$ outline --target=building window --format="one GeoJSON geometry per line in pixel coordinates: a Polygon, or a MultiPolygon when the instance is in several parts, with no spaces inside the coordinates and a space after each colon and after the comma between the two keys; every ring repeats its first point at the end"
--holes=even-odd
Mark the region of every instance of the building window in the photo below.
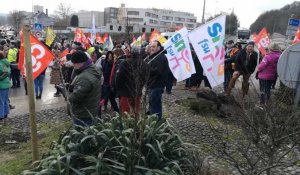
{"type": "Polygon", "coordinates": [[[196,19],[187,19],[187,22],[192,22],[196,23],[196,19]]]}
{"type": "Polygon", "coordinates": [[[173,17],[169,16],[162,16],[162,20],[173,20],[173,17]]]}
{"type": "Polygon", "coordinates": [[[189,28],[194,28],[194,24],[187,24],[186,26],[189,28]]]}
{"type": "Polygon", "coordinates": [[[113,30],[113,25],[110,25],[110,30],[113,30]]]}
{"type": "Polygon", "coordinates": [[[152,24],[153,24],[153,20],[151,19],[149,19],[149,23],[152,24]]]}
{"type": "Polygon", "coordinates": [[[184,22],[185,20],[185,18],[183,18],[175,17],[175,21],[180,21],[184,22]]]}
{"type": "Polygon", "coordinates": [[[122,31],[122,26],[119,26],[118,29],[118,31],[122,31]]]}
{"type": "Polygon", "coordinates": [[[137,15],[138,17],[139,13],[138,11],[128,11],[127,14],[130,15],[137,15]]]}
{"type": "Polygon", "coordinates": [[[160,24],[163,25],[171,25],[171,22],[169,22],[161,21],[160,24]]]}
{"type": "Polygon", "coordinates": [[[157,20],[153,20],[153,24],[158,24],[158,21],[157,20]]]}
{"type": "Polygon", "coordinates": [[[129,22],[143,22],[143,18],[128,18],[129,22]]]}
{"type": "Polygon", "coordinates": [[[158,18],[158,15],[154,14],[150,15],[154,18],[158,18]]]}
{"type": "Polygon", "coordinates": [[[151,15],[151,13],[147,12],[145,12],[145,16],[150,17],[151,15]]]}
{"type": "Polygon", "coordinates": [[[146,32],[146,28],[142,28],[142,31],[143,33],[146,32]]]}

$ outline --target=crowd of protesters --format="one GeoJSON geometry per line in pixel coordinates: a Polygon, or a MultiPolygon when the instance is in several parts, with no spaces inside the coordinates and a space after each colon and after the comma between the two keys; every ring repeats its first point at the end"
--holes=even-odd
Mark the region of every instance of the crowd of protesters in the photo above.
{"type": "MultiPolygon", "coordinates": [[[[139,115],[140,111],[141,99],[143,92],[148,93],[149,101],[147,114],[156,114],[159,120],[162,116],[162,95],[165,91],[168,95],[172,93],[172,86],[176,84],[176,80],[170,70],[163,46],[157,41],[150,43],[144,42],[141,47],[132,47],[126,42],[119,43],[115,42],[113,50],[109,51],[103,48],[103,43],[96,43],[88,47],[78,42],[69,41],[68,39],[64,39],[60,42],[55,42],[47,48],[52,51],[54,57],[49,66],[51,68],[50,79],[50,84],[53,84],[56,91],[53,97],[59,97],[62,95],[68,102],[68,106],[69,112],[72,116],[76,125],[91,125],[93,122],[93,118],[101,117],[101,111],[107,111],[108,102],[111,105],[111,110],[123,116],[130,114],[135,116],[139,115]],[[62,61],[60,55],[67,49],[66,61],[62,61]]],[[[254,50],[254,42],[247,43],[244,47],[230,40],[226,43],[224,91],[229,95],[237,80],[242,74],[243,78],[242,87],[243,97],[248,93],[249,85],[249,79],[256,69],[259,55],[254,50]]],[[[9,88],[20,88],[20,72],[17,65],[20,43],[15,41],[3,40],[0,46],[0,120],[6,118],[9,113],[10,106],[8,96],[9,88]]],[[[259,79],[261,96],[260,104],[265,104],[270,97],[270,90],[276,81],[277,75],[277,63],[281,53],[278,44],[272,43],[268,51],[260,60],[257,70],[257,78],[259,79]]],[[[205,86],[212,89],[194,50],[192,48],[192,55],[196,71],[197,72],[185,81],[185,89],[197,90],[203,80],[205,86]]],[[[41,99],[43,90],[43,82],[46,70],[44,70],[34,81],[36,99],[41,99]]],[[[24,78],[26,94],[27,96],[26,83],[24,78]]],[[[42,38],[38,39],[44,43],[42,38]]]]}

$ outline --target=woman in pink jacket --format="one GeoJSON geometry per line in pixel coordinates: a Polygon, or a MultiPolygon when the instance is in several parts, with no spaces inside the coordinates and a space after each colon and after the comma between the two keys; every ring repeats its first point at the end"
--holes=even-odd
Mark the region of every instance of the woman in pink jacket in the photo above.
{"type": "Polygon", "coordinates": [[[271,92],[271,90],[272,82],[276,79],[277,69],[277,63],[281,54],[280,48],[278,44],[274,43],[272,43],[270,47],[270,53],[268,53],[266,54],[261,62],[258,67],[258,76],[259,80],[261,97],[260,98],[260,102],[261,104],[265,104],[266,100],[269,100],[271,92]]]}

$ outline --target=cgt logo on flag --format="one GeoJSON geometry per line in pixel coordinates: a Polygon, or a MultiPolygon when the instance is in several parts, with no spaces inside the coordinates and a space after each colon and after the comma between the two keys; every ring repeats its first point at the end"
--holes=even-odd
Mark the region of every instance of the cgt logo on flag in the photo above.
{"type": "MultiPolygon", "coordinates": [[[[40,75],[46,68],[53,59],[54,57],[53,53],[42,43],[39,41],[31,34],[30,37],[31,49],[32,69],[33,79],[34,79],[40,75]]],[[[20,57],[19,64],[18,66],[22,74],[26,76],[25,56],[24,46],[24,42],[25,41],[21,40],[20,57]]]]}

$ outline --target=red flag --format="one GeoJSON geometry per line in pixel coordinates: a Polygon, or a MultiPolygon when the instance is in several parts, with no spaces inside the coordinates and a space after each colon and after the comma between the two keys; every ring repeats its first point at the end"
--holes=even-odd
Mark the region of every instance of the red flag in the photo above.
{"type": "Polygon", "coordinates": [[[145,41],[146,39],[146,33],[144,32],[142,36],[142,40],[145,41]]]}
{"type": "Polygon", "coordinates": [[[96,34],[96,42],[99,43],[104,43],[104,42],[101,36],[97,33],[96,34]]]}
{"type": "Polygon", "coordinates": [[[266,28],[264,27],[257,36],[255,42],[255,43],[259,50],[262,54],[263,55],[264,55],[266,51],[265,50],[266,47],[269,47],[270,43],[270,42],[266,28]]]}
{"type": "Polygon", "coordinates": [[[76,28],[74,34],[74,41],[77,42],[81,42],[81,32],[79,28],[76,28]]]}
{"type": "Polygon", "coordinates": [[[90,46],[88,38],[86,37],[83,31],[84,30],[79,31],[81,32],[81,43],[83,44],[84,48],[88,49],[90,46]]]}
{"type": "MultiPolygon", "coordinates": [[[[40,75],[47,67],[54,57],[53,53],[42,43],[31,34],[30,33],[31,52],[32,65],[32,69],[33,79],[34,79],[40,75]]],[[[21,45],[20,50],[18,67],[23,75],[25,75],[26,70],[24,69],[26,68],[24,63],[25,61],[24,42],[25,41],[21,40],[21,45]]]]}
{"type": "Polygon", "coordinates": [[[91,43],[91,32],[88,32],[87,37],[87,38],[91,43]]]}
{"type": "Polygon", "coordinates": [[[109,38],[108,39],[109,35],[108,33],[107,33],[105,33],[103,37],[104,44],[109,38]]]}
{"type": "Polygon", "coordinates": [[[66,61],[66,57],[68,53],[69,55],[69,49],[68,48],[64,50],[59,56],[59,57],[61,64],[64,64],[66,61]]]}
{"type": "Polygon", "coordinates": [[[295,37],[292,43],[292,44],[296,44],[296,43],[300,42],[300,25],[299,27],[296,34],[295,33],[295,37]]]}

